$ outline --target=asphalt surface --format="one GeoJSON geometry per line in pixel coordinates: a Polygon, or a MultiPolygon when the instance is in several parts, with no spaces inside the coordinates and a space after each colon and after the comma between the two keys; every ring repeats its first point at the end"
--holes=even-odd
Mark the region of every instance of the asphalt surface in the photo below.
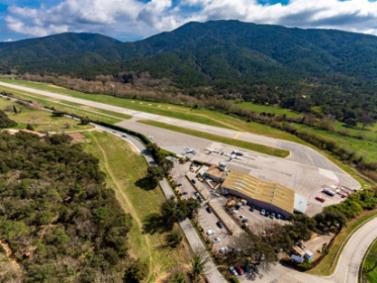
{"type": "MultiPolygon", "coordinates": [[[[185,219],[185,220],[179,223],[191,248],[194,253],[200,255],[205,262],[204,268],[204,272],[207,280],[211,283],[225,283],[226,281],[222,275],[218,270],[214,262],[207,251],[205,246],[193,225],[192,224],[189,219],[185,219]]],[[[149,164],[156,164],[152,157],[146,151],[145,145],[137,138],[131,135],[95,124],[93,124],[97,129],[108,132],[121,138],[127,141],[136,149],[141,153],[149,164]]],[[[169,199],[175,196],[174,192],[167,180],[165,178],[160,182],[160,186],[166,198],[169,199]]]]}
{"type": "MultiPolygon", "coordinates": [[[[289,161],[293,164],[300,164],[302,168],[318,168],[319,173],[329,179],[333,179],[334,183],[333,173],[340,182],[345,180],[350,187],[359,188],[360,186],[357,181],[352,178],[332,162],[316,151],[306,146],[287,141],[257,135],[204,125],[200,124],[132,110],[110,105],[72,97],[51,92],[0,82],[0,85],[11,88],[41,95],[55,99],[64,100],[97,108],[126,114],[134,116],[133,120],[124,122],[120,124],[126,126],[133,125],[139,129],[141,124],[137,123],[134,119],[149,119],[192,129],[209,132],[215,134],[267,145],[289,150],[291,154],[285,161],[289,161]]],[[[377,236],[377,217],[361,227],[350,239],[346,245],[340,257],[335,273],[328,277],[321,277],[295,271],[286,268],[280,265],[273,266],[269,272],[261,279],[254,282],[289,283],[297,282],[307,283],[314,282],[357,283],[357,277],[361,262],[364,255],[369,246],[377,236]]],[[[205,247],[196,231],[189,221],[185,221],[180,224],[190,244],[194,251],[205,252],[205,247]]],[[[207,277],[210,282],[225,282],[224,278],[220,275],[209,255],[206,265],[207,277]]],[[[183,135],[184,143],[178,146],[185,147],[190,138],[194,143],[198,142],[204,146],[208,146],[208,141],[185,135],[183,135]]],[[[169,196],[172,190],[168,184],[162,182],[163,191],[169,196]]],[[[278,162],[279,158],[267,157],[272,159],[270,168],[278,168],[272,164],[278,162]]],[[[168,131],[162,129],[158,129],[159,132],[165,135],[168,131]]],[[[136,141],[135,146],[143,152],[142,148],[136,141]]],[[[258,157],[267,158],[265,155],[257,153],[258,157]]],[[[174,133],[175,138],[182,134],[174,133]]],[[[151,157],[146,157],[149,163],[151,157]]],[[[278,164],[284,167],[286,163],[278,164]]],[[[296,178],[299,176],[295,175],[290,178],[296,178]]],[[[144,134],[149,134],[145,130],[144,134]]]]}
{"type": "MultiPolygon", "coordinates": [[[[344,248],[341,254],[334,273],[329,276],[317,276],[306,273],[299,272],[288,268],[278,264],[279,265],[272,266],[270,270],[264,274],[263,278],[259,279],[253,282],[266,283],[335,283],[358,283],[358,278],[359,272],[363,258],[369,247],[377,237],[377,216],[359,228],[350,238],[344,248]]],[[[243,282],[247,282],[246,280],[242,280],[243,282]]]]}
{"type": "Polygon", "coordinates": [[[353,178],[320,153],[306,146],[292,142],[244,132],[238,132],[233,130],[206,125],[128,109],[120,107],[78,98],[60,94],[12,84],[0,82],[0,85],[19,90],[55,99],[68,101],[96,108],[131,115],[133,119],[122,121],[119,125],[136,131],[148,136],[161,147],[181,155],[186,147],[195,148],[198,154],[193,159],[216,164],[221,161],[225,161],[222,156],[209,156],[205,154],[205,148],[217,146],[230,153],[235,147],[227,145],[213,143],[212,141],[143,124],[136,122],[140,120],[147,119],[210,133],[222,136],[289,150],[291,155],[284,159],[256,152],[241,150],[249,156],[243,160],[232,160],[233,169],[240,169],[259,178],[279,183],[293,189],[297,193],[308,199],[309,204],[306,213],[311,216],[321,211],[322,207],[341,202],[341,198],[326,198],[325,203],[320,203],[314,199],[321,194],[322,186],[335,185],[343,185],[355,189],[360,188],[360,184],[353,178]]]}
{"type": "Polygon", "coordinates": [[[217,127],[167,117],[128,109],[121,107],[111,105],[73,97],[56,93],[36,89],[2,82],[0,82],[0,85],[7,87],[56,99],[68,101],[101,109],[127,114],[132,116],[137,119],[149,119],[179,126],[211,133],[227,137],[234,138],[251,142],[279,148],[289,150],[291,154],[288,159],[309,165],[329,170],[342,172],[342,170],[324,156],[311,148],[300,144],[264,136],[217,127]]]}
{"type": "MultiPolygon", "coordinates": [[[[283,266],[279,264],[272,266],[268,271],[263,273],[263,277],[257,279],[252,282],[269,283],[309,283],[313,282],[318,283],[358,283],[358,276],[362,260],[369,247],[377,237],[377,217],[376,217],[359,228],[351,237],[348,241],[341,254],[335,272],[331,275],[326,277],[313,275],[296,271],[283,266]]],[[[212,283],[222,282],[226,282],[207,252],[204,245],[197,232],[189,220],[184,220],[180,225],[193,251],[202,255],[206,260],[206,265],[205,270],[208,281],[212,283]]],[[[97,128],[109,132],[129,141],[135,147],[141,152],[149,163],[154,163],[153,158],[145,152],[145,147],[140,140],[130,135],[119,132],[96,125],[97,128]]],[[[175,194],[165,178],[160,184],[165,195],[168,199],[175,194]]],[[[246,279],[242,279],[241,282],[248,282],[246,279]]]]}

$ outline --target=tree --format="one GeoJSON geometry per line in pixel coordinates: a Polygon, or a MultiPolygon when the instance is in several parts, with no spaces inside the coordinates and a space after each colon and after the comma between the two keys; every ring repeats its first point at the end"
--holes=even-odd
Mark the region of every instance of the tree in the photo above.
{"type": "Polygon", "coordinates": [[[7,128],[12,127],[16,125],[16,122],[8,118],[8,117],[5,112],[4,112],[0,110],[0,128],[7,128]]]}
{"type": "Polygon", "coordinates": [[[142,281],[145,277],[147,274],[147,265],[142,263],[139,261],[133,261],[128,267],[125,272],[123,278],[123,282],[126,283],[138,283],[142,281]]]}
{"type": "Polygon", "coordinates": [[[84,117],[80,119],[80,125],[88,125],[89,124],[91,120],[87,117],[84,117]]]}
{"type": "Polygon", "coordinates": [[[154,183],[157,183],[164,178],[165,173],[163,169],[163,168],[156,166],[149,166],[148,169],[147,173],[147,177],[150,178],[156,182],[154,183]]]}
{"type": "Polygon", "coordinates": [[[199,203],[195,199],[183,200],[174,201],[176,199],[172,198],[163,203],[160,210],[162,218],[164,219],[167,227],[173,228],[174,223],[182,221],[186,218],[192,218],[196,214],[199,207],[199,203]]]}
{"type": "Polygon", "coordinates": [[[195,254],[191,262],[191,266],[190,277],[193,283],[194,282],[198,282],[200,278],[203,274],[204,272],[204,268],[206,260],[200,255],[199,254],[195,254]]]}
{"type": "Polygon", "coordinates": [[[32,131],[34,131],[34,128],[32,124],[28,123],[26,126],[26,129],[32,131]]]}
{"type": "Polygon", "coordinates": [[[166,239],[167,244],[172,248],[176,248],[181,242],[183,238],[181,232],[177,230],[173,230],[171,233],[167,234],[166,239]]]}

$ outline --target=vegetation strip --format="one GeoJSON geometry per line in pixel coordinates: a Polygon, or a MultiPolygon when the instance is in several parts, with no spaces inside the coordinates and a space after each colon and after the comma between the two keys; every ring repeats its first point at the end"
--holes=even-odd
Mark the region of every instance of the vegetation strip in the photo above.
{"type": "Polygon", "coordinates": [[[309,271],[311,274],[327,276],[333,273],[337,265],[339,257],[343,249],[351,237],[360,227],[374,218],[377,217],[377,210],[374,210],[367,213],[356,219],[346,227],[337,235],[332,244],[328,253],[321,261],[317,266],[309,271]]]}
{"type": "Polygon", "coordinates": [[[28,100],[32,99],[34,101],[48,107],[58,108],[62,110],[68,109],[72,112],[82,115],[86,115],[89,117],[99,117],[108,121],[112,123],[116,123],[126,119],[130,119],[132,117],[126,114],[113,112],[108,110],[96,109],[95,110],[91,107],[87,107],[83,105],[78,104],[66,101],[62,102],[57,100],[49,100],[38,95],[29,93],[24,91],[20,91],[11,89],[6,87],[0,86],[0,91],[4,91],[8,97],[10,93],[14,97],[28,100]]]}
{"type": "Polygon", "coordinates": [[[369,246],[368,250],[363,259],[362,266],[359,271],[359,283],[372,283],[377,281],[377,239],[369,246]]]}
{"type": "Polygon", "coordinates": [[[288,151],[259,144],[252,143],[230,138],[225,137],[217,135],[199,131],[185,128],[171,125],[155,121],[149,120],[142,120],[137,122],[149,125],[170,130],[203,138],[218,142],[229,144],[235,146],[262,153],[279,157],[286,157],[290,154],[288,151]]]}

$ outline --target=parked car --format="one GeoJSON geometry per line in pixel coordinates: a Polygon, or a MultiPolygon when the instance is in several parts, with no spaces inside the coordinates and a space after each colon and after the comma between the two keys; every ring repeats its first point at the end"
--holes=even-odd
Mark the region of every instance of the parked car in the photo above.
{"type": "Polygon", "coordinates": [[[220,241],[222,240],[218,237],[216,237],[211,241],[215,244],[222,242],[220,241]]]}
{"type": "Polygon", "coordinates": [[[235,268],[237,272],[240,276],[244,274],[244,270],[240,267],[235,267],[235,268]]]}
{"type": "Polygon", "coordinates": [[[207,235],[209,236],[214,235],[214,231],[212,230],[207,230],[207,235]]]}
{"type": "Polygon", "coordinates": [[[208,207],[207,205],[206,210],[208,213],[212,213],[212,209],[209,205],[208,207]]]}
{"type": "Polygon", "coordinates": [[[223,254],[226,254],[229,250],[230,249],[226,246],[222,246],[221,248],[220,246],[219,252],[223,254]]]}
{"type": "Polygon", "coordinates": [[[261,209],[260,214],[264,216],[266,215],[266,211],[263,209],[261,209]]]}
{"type": "Polygon", "coordinates": [[[219,221],[217,221],[216,224],[220,229],[223,229],[224,227],[223,223],[219,221]]]}
{"type": "Polygon", "coordinates": [[[325,202],[325,199],[322,198],[318,196],[316,196],[315,199],[316,200],[322,203],[325,202]]]}
{"type": "Polygon", "coordinates": [[[238,276],[238,274],[234,267],[232,266],[229,267],[229,272],[234,275],[237,276],[238,276]]]}

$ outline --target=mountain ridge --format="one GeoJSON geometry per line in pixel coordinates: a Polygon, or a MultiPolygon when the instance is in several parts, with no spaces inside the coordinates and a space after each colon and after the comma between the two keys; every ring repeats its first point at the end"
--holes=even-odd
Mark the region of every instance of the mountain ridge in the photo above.
{"type": "Polygon", "coordinates": [[[213,95],[219,95],[226,98],[241,98],[262,103],[270,103],[306,110],[313,106],[322,106],[340,104],[339,112],[333,115],[340,118],[348,109],[357,109],[360,117],[365,103],[368,103],[367,112],[373,119],[377,119],[375,86],[377,82],[377,36],[330,30],[290,28],[273,25],[262,25],[231,20],[230,21],[190,22],[170,32],[164,32],[135,42],[122,42],[103,35],[87,33],[67,33],[40,38],[0,44],[0,72],[25,72],[76,76],[92,80],[98,75],[116,75],[126,72],[147,72],[157,79],[167,78],[176,86],[186,91],[199,92],[204,88],[210,88],[213,95]]]}

